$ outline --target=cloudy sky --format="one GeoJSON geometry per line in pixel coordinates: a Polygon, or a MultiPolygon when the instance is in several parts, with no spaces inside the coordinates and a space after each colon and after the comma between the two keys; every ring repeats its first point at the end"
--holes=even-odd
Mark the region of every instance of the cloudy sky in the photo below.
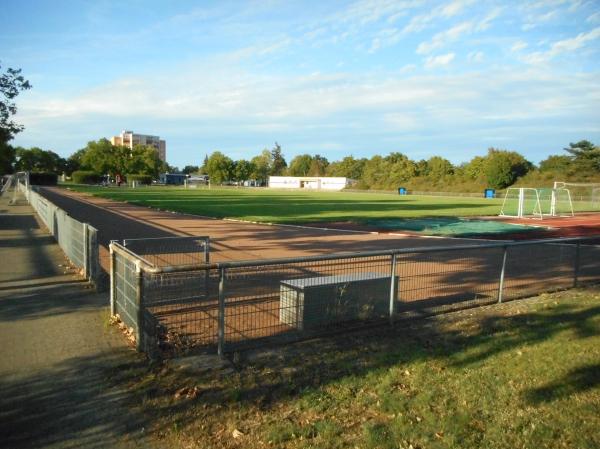
{"type": "Polygon", "coordinates": [[[67,156],[90,141],[117,134],[124,128],[166,138],[168,163],[180,166],[201,163],[205,154],[219,149],[235,159],[248,158],[279,141],[288,160],[300,153],[317,153],[334,160],[350,154],[360,158],[399,150],[415,160],[440,154],[455,162],[465,161],[492,146],[519,151],[534,163],[559,152],[570,142],[587,139],[600,144],[600,0],[497,1],[397,1],[379,0],[341,1],[123,1],[49,1],[3,0],[0,18],[0,65],[22,69],[35,88],[18,96],[18,120],[27,127],[13,142],[23,146],[40,146],[67,156]]]}

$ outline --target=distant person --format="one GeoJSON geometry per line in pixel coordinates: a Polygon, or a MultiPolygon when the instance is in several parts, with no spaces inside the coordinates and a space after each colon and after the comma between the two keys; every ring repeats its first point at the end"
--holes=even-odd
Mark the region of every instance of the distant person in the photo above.
{"type": "Polygon", "coordinates": [[[115,179],[118,187],[120,187],[122,181],[121,176],[120,174],[116,174],[116,175],[115,179]]]}

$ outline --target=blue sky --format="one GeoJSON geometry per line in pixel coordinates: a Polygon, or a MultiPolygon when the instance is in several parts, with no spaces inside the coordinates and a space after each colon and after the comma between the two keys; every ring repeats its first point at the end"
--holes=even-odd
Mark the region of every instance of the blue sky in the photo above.
{"type": "Polygon", "coordinates": [[[519,151],[535,163],[575,141],[587,139],[600,144],[600,2],[582,0],[510,1],[284,1],[59,1],[3,0],[0,18],[0,60],[3,67],[21,68],[35,88],[18,96],[18,120],[27,127],[14,141],[16,145],[39,146],[67,156],[90,141],[117,134],[123,129],[162,136],[167,142],[167,160],[173,165],[200,164],[205,154],[219,149],[235,159],[249,158],[279,141],[288,161],[295,155],[307,152],[335,160],[349,154],[362,158],[399,150],[415,160],[441,154],[456,164],[483,153],[491,146],[519,151]]]}

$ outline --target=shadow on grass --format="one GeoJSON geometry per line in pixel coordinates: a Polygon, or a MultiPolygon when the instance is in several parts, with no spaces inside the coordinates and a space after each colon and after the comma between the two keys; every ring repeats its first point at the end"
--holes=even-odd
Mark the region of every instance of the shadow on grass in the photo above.
{"type": "Polygon", "coordinates": [[[541,387],[529,390],[523,395],[530,404],[535,405],[546,402],[550,402],[570,396],[573,394],[585,392],[594,388],[600,386],[600,363],[583,366],[574,369],[560,379],[541,387]]]}

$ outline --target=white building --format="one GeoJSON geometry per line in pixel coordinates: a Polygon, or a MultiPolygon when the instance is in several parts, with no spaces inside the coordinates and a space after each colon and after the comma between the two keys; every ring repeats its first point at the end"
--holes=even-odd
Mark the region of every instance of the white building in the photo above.
{"type": "Polygon", "coordinates": [[[161,140],[159,136],[136,134],[131,131],[123,130],[119,136],[113,136],[110,140],[113,145],[121,145],[133,149],[134,146],[139,145],[144,145],[153,146],[157,151],[160,159],[164,162],[166,162],[166,144],[165,140],[161,140]]]}
{"type": "Polygon", "coordinates": [[[354,181],[348,178],[342,177],[304,177],[282,176],[270,176],[269,179],[268,186],[272,188],[308,189],[327,190],[341,190],[354,184],[354,181]]]}

